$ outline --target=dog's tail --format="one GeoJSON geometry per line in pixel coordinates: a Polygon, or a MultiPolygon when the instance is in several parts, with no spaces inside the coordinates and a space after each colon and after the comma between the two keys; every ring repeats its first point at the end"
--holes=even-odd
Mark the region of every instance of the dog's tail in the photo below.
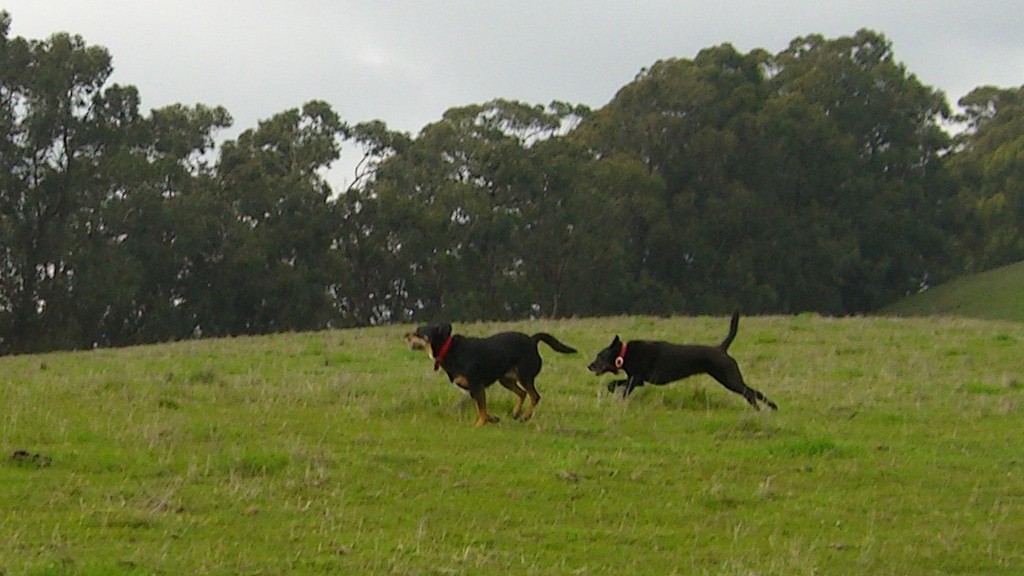
{"type": "Polygon", "coordinates": [[[719,348],[723,351],[727,351],[732,342],[737,334],[739,318],[739,311],[735,310],[732,315],[728,334],[723,341],[719,344],[719,348]]]}
{"type": "Polygon", "coordinates": [[[550,334],[544,333],[536,333],[531,337],[534,343],[542,341],[549,345],[553,350],[565,354],[577,353],[577,350],[562,343],[550,334]]]}

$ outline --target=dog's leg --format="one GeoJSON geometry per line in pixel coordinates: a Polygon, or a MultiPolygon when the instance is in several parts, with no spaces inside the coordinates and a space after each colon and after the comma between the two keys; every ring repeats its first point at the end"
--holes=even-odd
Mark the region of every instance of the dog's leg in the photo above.
{"type": "Polygon", "coordinates": [[[523,422],[530,420],[537,405],[540,399],[540,396],[535,387],[533,379],[529,380],[522,380],[518,383],[523,387],[530,398],[530,404],[521,418],[523,422]]]}
{"type": "Polygon", "coordinates": [[[743,380],[738,368],[731,368],[724,370],[713,370],[709,372],[710,375],[729,390],[740,395],[756,410],[760,409],[756,401],[756,396],[753,390],[746,385],[743,380]]]}
{"type": "Polygon", "coordinates": [[[496,423],[500,420],[496,417],[491,415],[487,412],[486,401],[486,395],[484,387],[475,387],[470,390],[471,397],[476,401],[478,409],[478,418],[475,424],[476,427],[481,427],[488,423],[496,423]]]}
{"type": "Polygon", "coordinates": [[[520,387],[513,373],[511,373],[499,379],[499,383],[507,389],[513,392],[517,398],[516,402],[510,414],[513,418],[518,419],[521,413],[522,405],[527,393],[524,389],[520,387]]]}
{"type": "Polygon", "coordinates": [[[458,375],[451,380],[453,384],[464,393],[460,398],[455,408],[460,408],[469,402],[474,400],[470,393],[470,386],[468,381],[464,375],[458,375]]]}
{"type": "Polygon", "coordinates": [[[613,380],[608,383],[607,388],[609,393],[615,393],[616,388],[624,386],[628,383],[626,379],[620,379],[618,380],[613,380]]]}
{"type": "Polygon", "coordinates": [[[756,410],[761,410],[757,402],[759,400],[763,402],[774,410],[777,410],[777,405],[766,397],[759,391],[748,386],[745,382],[738,366],[734,361],[709,372],[709,374],[728,389],[740,395],[756,410]]]}
{"type": "Polygon", "coordinates": [[[745,392],[743,392],[744,398],[757,410],[761,409],[757,403],[758,400],[766,404],[773,410],[777,410],[777,405],[766,397],[759,391],[748,386],[747,385],[745,392]]]}
{"type": "Polygon", "coordinates": [[[632,392],[634,388],[639,387],[644,385],[644,381],[642,377],[638,376],[630,376],[626,382],[622,394],[622,398],[624,399],[628,397],[632,392]]]}
{"type": "Polygon", "coordinates": [[[747,387],[755,394],[757,399],[769,406],[773,411],[778,409],[777,405],[765,396],[759,391],[755,389],[747,387]]]}

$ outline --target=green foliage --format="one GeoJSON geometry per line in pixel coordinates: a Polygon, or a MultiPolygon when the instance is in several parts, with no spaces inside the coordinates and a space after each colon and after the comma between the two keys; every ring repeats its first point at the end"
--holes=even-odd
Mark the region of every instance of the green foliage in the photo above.
{"type": "Polygon", "coordinates": [[[224,108],[169,106],[142,117],[135,88],[106,84],[112,68],[106,50],[86,45],[80,37],[59,33],[44,41],[6,40],[6,14],[0,62],[4,68],[2,98],[4,177],[0,200],[0,353],[65,348],[121,345],[205,335],[251,333],[327,326],[336,317],[326,286],[340,269],[332,252],[331,191],[322,173],[338,156],[342,123],[326,103],[312,101],[299,110],[289,110],[223,144],[216,165],[211,164],[215,131],[232,124],[224,108]]]}
{"type": "MultiPolygon", "coordinates": [[[[835,319],[807,314],[783,317],[743,317],[733,349],[747,379],[779,403],[779,412],[754,412],[738,397],[703,375],[663,387],[645,386],[624,403],[584,367],[614,333],[691,342],[718,342],[727,326],[727,317],[667,318],[621,316],[604,319],[457,325],[458,332],[483,336],[500,330],[549,331],[582,351],[577,357],[548,353],[537,385],[543,397],[533,420],[473,428],[474,410],[420,352],[406,349],[403,336],[409,325],[0,358],[0,571],[12,574],[238,574],[242,573],[449,574],[528,572],[534,574],[715,574],[1012,573],[1024,560],[1019,430],[1024,393],[1019,381],[1019,324],[945,319],[835,319]],[[19,449],[48,460],[12,457],[19,449]]],[[[512,408],[512,395],[497,386],[488,391],[489,404],[497,414],[512,408]]]]}
{"type": "Polygon", "coordinates": [[[10,16],[0,17],[0,354],[127,345],[206,336],[238,335],[410,321],[578,317],[614,314],[724,313],[738,307],[752,313],[865,313],[961,273],[1023,259],[1019,91],[982,87],[962,99],[964,132],[952,141],[941,125],[951,114],[943,94],[923,84],[896,59],[888,39],[868,29],[841,38],[799,37],[778,54],[723,45],[703,49],[693,58],[655,61],[599,110],[557,101],[545,106],[501,99],[454,107],[414,136],[390,130],[380,119],[348,125],[322,100],[286,110],[218,145],[215,134],[233,121],[222,107],[172,105],[143,115],[135,87],[110,84],[110,53],[66,32],[41,41],[9,38],[10,16]],[[345,146],[363,154],[347,190],[332,190],[325,176],[345,146]]]}
{"type": "MultiPolygon", "coordinates": [[[[400,319],[411,315],[430,317],[441,314],[457,319],[520,317],[531,313],[537,301],[530,297],[545,290],[526,276],[534,267],[536,249],[553,260],[542,264],[555,292],[563,292],[568,255],[567,237],[577,228],[579,217],[568,211],[572,193],[586,194],[592,189],[589,182],[575,186],[587,157],[556,137],[567,119],[583,112],[557,103],[546,109],[497,99],[482,106],[469,106],[448,110],[441,121],[425,127],[417,138],[381,162],[375,179],[368,186],[373,196],[359,199],[377,205],[370,242],[387,247],[384,258],[398,260],[403,266],[385,271],[396,275],[377,282],[383,292],[374,295],[379,304],[372,320],[400,319]]],[[[542,301],[545,305],[558,299],[557,293],[542,301]]]]}
{"type": "Polygon", "coordinates": [[[958,118],[967,124],[967,129],[959,139],[960,149],[953,163],[961,188],[961,196],[976,227],[965,239],[970,266],[977,271],[1024,260],[1024,180],[1021,176],[1024,172],[1024,88],[1007,89],[985,86],[976,89],[959,101],[965,112],[958,118]]]}
{"type": "Polygon", "coordinates": [[[876,34],[863,30],[853,37],[827,40],[817,36],[795,39],[789,49],[773,57],[759,50],[744,55],[727,45],[702,51],[695,60],[663,60],[644,72],[578,131],[592,149],[631,155],[664,180],[664,193],[651,198],[653,206],[637,205],[635,212],[652,215],[634,226],[639,250],[656,252],[645,266],[659,285],[686,288],[686,299],[672,308],[696,312],[727,309],[739,303],[746,309],[768,311],[864,312],[913,289],[926,274],[943,277],[951,255],[941,226],[952,190],[942,182],[940,155],[946,144],[938,123],[948,112],[942,95],[922,85],[893,60],[888,41],[876,34]]]}
{"type": "Polygon", "coordinates": [[[225,243],[217,260],[207,259],[211,272],[204,278],[208,283],[195,296],[196,301],[206,304],[210,288],[218,293],[217,301],[228,313],[203,308],[196,314],[197,328],[207,334],[232,334],[257,333],[326,326],[330,318],[330,307],[324,287],[336,273],[331,256],[332,225],[328,203],[331,191],[321,172],[340,155],[336,138],[343,128],[341,121],[326,103],[313,101],[298,109],[289,110],[261,123],[258,129],[243,132],[238,139],[224,144],[217,170],[218,192],[226,204],[225,243]]]}

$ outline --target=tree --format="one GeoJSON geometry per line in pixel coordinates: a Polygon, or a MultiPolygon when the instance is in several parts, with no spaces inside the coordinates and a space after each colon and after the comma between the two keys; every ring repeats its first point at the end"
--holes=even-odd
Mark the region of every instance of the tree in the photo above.
{"type": "MultiPolygon", "coordinates": [[[[834,260],[842,266],[834,271],[840,287],[841,308],[837,312],[865,312],[912,292],[948,274],[947,264],[952,257],[952,246],[941,226],[947,221],[953,193],[941,158],[950,142],[940,123],[951,114],[943,94],[922,84],[894,59],[891,43],[878,33],[863,29],[853,36],[828,41],[817,35],[797,38],[775,58],[774,84],[779,95],[800,94],[818,118],[822,115],[834,126],[835,136],[826,143],[840,162],[830,167],[838,177],[817,186],[817,195],[835,218],[825,226],[834,231],[847,256],[834,260]]],[[[807,171],[824,169],[806,164],[807,171]]]]}
{"type": "Polygon", "coordinates": [[[392,217],[385,212],[375,186],[388,160],[407,151],[413,142],[407,134],[389,130],[384,122],[377,120],[345,127],[345,139],[361,149],[363,156],[356,166],[353,183],[330,201],[330,246],[333,260],[338,266],[327,288],[338,322],[345,325],[366,325],[398,320],[405,305],[395,303],[405,292],[396,279],[402,277],[402,265],[394,253],[397,248],[389,242],[393,239],[387,223],[392,217]]]}
{"type": "Polygon", "coordinates": [[[788,49],[774,56],[758,50],[743,55],[728,45],[702,50],[694,60],[659,61],[618,92],[612,102],[579,127],[578,135],[598,158],[633,157],[664,182],[663,193],[635,195],[627,209],[637,282],[647,277],[659,288],[647,302],[667,302],[671,311],[722,312],[738,304],[752,312],[816,310],[831,313],[865,312],[947,274],[953,250],[942,227],[950,222],[952,190],[941,158],[949,142],[939,123],[949,114],[943,95],[923,85],[894,60],[890,44],[879,34],[862,30],[853,36],[829,41],[817,35],[795,39],[788,49]]]}
{"type": "Polygon", "coordinates": [[[747,312],[862,313],[956,272],[962,250],[975,268],[1011,261],[1024,254],[1020,91],[981,87],[961,101],[966,132],[953,143],[940,126],[949,113],[944,96],[909,74],[883,36],[865,29],[843,38],[800,37],[776,56],[759,49],[744,54],[727,44],[702,50],[695,58],[656,61],[597,111],[562,102],[542,106],[500,99],[450,109],[415,137],[390,130],[378,120],[348,126],[324,102],[314,101],[274,116],[217,147],[214,134],[232,121],[221,107],[171,105],[142,115],[136,88],[109,84],[111,55],[67,33],[40,42],[8,37],[10,17],[0,14],[0,353],[74,347],[109,346],[184,338],[434,319],[466,320],[622,313],[723,313],[741,305],[747,312]],[[364,154],[346,191],[332,191],[324,172],[338,158],[344,141],[364,154]]]}
{"type": "Polygon", "coordinates": [[[981,86],[959,100],[964,112],[957,118],[967,126],[957,140],[958,148],[952,162],[961,188],[960,197],[966,206],[968,217],[974,225],[971,233],[965,237],[965,249],[969,254],[969,268],[978,271],[1018,261],[1024,259],[1024,154],[1024,87],[1009,89],[981,86]]]}
{"type": "Polygon", "coordinates": [[[533,314],[553,317],[568,316],[585,316],[646,311],[635,280],[638,267],[630,253],[630,199],[650,191],[658,195],[663,185],[659,177],[650,174],[638,161],[622,156],[599,161],[575,140],[566,137],[549,139],[531,148],[534,166],[541,178],[524,215],[528,222],[525,232],[513,240],[522,258],[520,292],[530,304],[533,314]]]}
{"type": "Polygon", "coordinates": [[[639,293],[632,300],[642,304],[639,311],[658,312],[701,312],[729,310],[742,297],[736,290],[747,281],[748,273],[734,264],[744,246],[739,244],[749,231],[748,217],[759,213],[756,204],[743,212],[727,208],[741,206],[750,195],[752,177],[753,123],[768,94],[763,72],[768,56],[760,50],[744,55],[728,45],[702,50],[694,60],[678,59],[659,61],[618,92],[612,102],[580,126],[579,135],[599,158],[617,162],[626,157],[639,161],[658,182],[623,194],[629,242],[626,252],[639,293]]]}
{"type": "Polygon", "coordinates": [[[381,218],[374,225],[379,243],[387,247],[388,257],[399,263],[391,271],[395,276],[382,284],[383,293],[373,293],[387,318],[431,317],[442,314],[454,319],[519,317],[532,312],[534,304],[523,289],[524,267],[531,254],[523,251],[521,239],[531,235],[529,215],[543,185],[531,148],[559,135],[566,125],[587,111],[561,102],[545,107],[501,100],[447,110],[441,120],[424,128],[415,140],[403,142],[403,150],[382,162],[370,187],[381,218]]]}
{"type": "Polygon", "coordinates": [[[108,208],[111,232],[116,242],[127,253],[138,272],[133,285],[136,290],[129,309],[111,319],[117,323],[106,330],[113,343],[139,343],[190,337],[201,323],[191,309],[196,296],[192,286],[202,262],[222,249],[224,222],[229,219],[227,208],[216,193],[215,172],[208,155],[214,148],[214,133],[231,125],[230,115],[221,107],[174,105],[152,111],[150,116],[142,120],[139,132],[117,166],[130,168],[110,174],[117,201],[108,208]]]}
{"type": "Polygon", "coordinates": [[[185,297],[197,308],[194,313],[204,334],[239,334],[329,327],[335,315],[328,288],[337,269],[331,249],[332,227],[329,204],[332,192],[324,177],[324,170],[339,157],[339,140],[346,128],[328,104],[313,100],[299,109],[288,110],[260,123],[257,129],[244,131],[237,140],[223,143],[217,168],[218,192],[227,204],[232,221],[222,222],[225,230],[223,251],[205,261],[194,292],[185,297]]]}
{"type": "Polygon", "coordinates": [[[71,312],[75,292],[79,287],[74,261],[102,231],[93,227],[104,200],[101,186],[94,176],[96,165],[102,162],[104,149],[95,105],[112,70],[108,53],[103,48],[87,46],[79,35],[56,34],[46,41],[28,41],[7,38],[10,20],[6,13],[0,13],[0,65],[3,69],[0,91],[0,120],[4,128],[3,181],[0,190],[0,227],[3,244],[2,306],[0,310],[5,337],[0,342],[0,352],[83,345],[92,326],[82,326],[71,312]]]}
{"type": "Polygon", "coordinates": [[[23,187],[19,173],[23,171],[21,154],[24,136],[24,129],[21,123],[19,110],[24,97],[24,77],[30,57],[29,43],[19,38],[9,39],[10,17],[6,11],[0,11],[0,355],[18,345],[11,340],[15,325],[23,326],[27,323],[24,289],[22,278],[26,249],[16,243],[24,233],[21,218],[23,187]]]}

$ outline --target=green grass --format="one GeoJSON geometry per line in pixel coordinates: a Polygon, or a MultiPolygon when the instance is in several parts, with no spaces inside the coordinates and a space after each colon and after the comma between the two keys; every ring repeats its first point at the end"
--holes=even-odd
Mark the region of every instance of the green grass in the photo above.
{"type": "MultiPolygon", "coordinates": [[[[707,377],[637,390],[627,403],[612,396],[584,366],[615,335],[717,343],[727,330],[727,318],[624,318],[456,326],[456,332],[480,335],[507,328],[551,332],[583,352],[562,357],[542,345],[541,403],[533,420],[473,428],[475,411],[421,353],[405,349],[402,326],[195,342],[117,350],[0,358],[0,574],[569,574],[1011,574],[1024,565],[1024,377],[1020,373],[1023,327],[1009,322],[944,319],[829,318],[805,316],[743,318],[732,350],[750,382],[779,404],[779,412],[757,412],[707,377]],[[12,456],[20,449],[38,458],[12,456]]],[[[500,415],[511,407],[513,396],[496,385],[488,391],[491,410],[500,415]]]]}
{"type": "Polygon", "coordinates": [[[994,320],[1009,320],[1024,322],[1024,261],[955,280],[909,297],[881,310],[879,314],[891,316],[952,316],[994,320]]]}

